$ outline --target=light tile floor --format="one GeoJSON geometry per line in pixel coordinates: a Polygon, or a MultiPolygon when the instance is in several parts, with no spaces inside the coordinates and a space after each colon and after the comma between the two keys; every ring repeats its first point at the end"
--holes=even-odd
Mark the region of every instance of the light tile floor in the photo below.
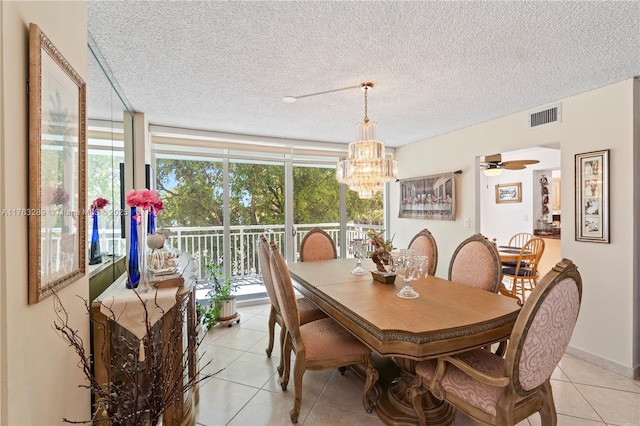
{"type": "MultiPolygon", "coordinates": [[[[291,425],[288,413],[293,403],[293,383],[285,393],[280,389],[276,369],[281,351],[276,347],[271,358],[266,357],[265,351],[268,341],[267,325],[269,309],[268,303],[238,308],[242,321],[229,327],[217,327],[206,335],[200,348],[203,355],[202,363],[211,362],[203,371],[209,372],[222,371],[200,385],[199,403],[196,409],[196,424],[205,426],[226,425],[256,426],[263,425],[291,425]]],[[[551,378],[558,418],[558,425],[575,426],[610,425],[640,426],[640,382],[613,373],[566,354],[551,378]]],[[[337,370],[309,371],[304,374],[303,399],[298,424],[303,426],[324,425],[332,426],[383,425],[374,413],[368,414],[363,407],[361,397],[363,382],[348,370],[343,377],[337,370]]],[[[478,425],[458,412],[453,426],[478,425]]],[[[537,414],[518,424],[522,426],[541,425],[537,414]]],[[[276,325],[276,338],[280,331],[276,325]]]]}

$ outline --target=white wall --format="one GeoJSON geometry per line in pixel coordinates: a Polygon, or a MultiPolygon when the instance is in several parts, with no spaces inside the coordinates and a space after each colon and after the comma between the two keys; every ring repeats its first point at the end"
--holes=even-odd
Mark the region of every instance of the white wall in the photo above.
{"type": "Polygon", "coordinates": [[[494,177],[487,177],[480,171],[478,172],[479,188],[480,214],[478,231],[490,239],[495,239],[499,245],[506,245],[512,235],[521,232],[533,233],[534,229],[537,229],[537,221],[542,215],[542,203],[541,186],[539,182],[539,176],[544,173],[550,182],[548,188],[551,192],[552,169],[560,168],[560,149],[546,148],[535,148],[537,149],[518,150],[503,154],[503,161],[522,159],[531,159],[540,160],[538,164],[528,166],[522,170],[504,170],[501,175],[494,177]],[[495,200],[495,185],[508,183],[522,183],[522,203],[505,203],[497,204],[495,200]]]}
{"type": "MultiPolygon", "coordinates": [[[[0,355],[0,424],[15,425],[43,425],[62,424],[63,417],[73,420],[85,420],[90,418],[90,391],[77,386],[86,383],[76,355],[55,333],[52,327],[55,315],[51,296],[36,305],[27,305],[27,267],[29,253],[27,243],[27,217],[13,216],[0,216],[0,265],[0,308],[1,312],[0,355]]],[[[28,73],[28,26],[30,22],[36,23],[80,75],[86,80],[87,72],[87,7],[85,2],[57,2],[53,1],[33,2],[0,2],[1,27],[0,32],[1,51],[0,113],[2,128],[0,179],[1,183],[0,208],[26,208],[28,189],[28,101],[26,83],[28,73]]],[[[84,277],[59,292],[59,296],[69,312],[71,323],[88,346],[89,338],[89,323],[83,303],[76,295],[88,299],[88,278],[84,277]]]]}
{"type": "Polygon", "coordinates": [[[571,350],[608,368],[629,375],[638,364],[638,355],[633,354],[634,318],[634,265],[637,255],[633,237],[635,228],[633,187],[634,167],[633,105],[634,84],[640,84],[631,79],[562,100],[562,124],[530,131],[527,127],[527,110],[399,148],[396,153],[399,165],[400,179],[462,170],[464,174],[456,176],[456,194],[457,208],[455,221],[418,220],[397,218],[399,191],[398,184],[391,184],[390,205],[391,210],[390,233],[395,233],[398,246],[406,245],[414,234],[423,228],[428,228],[436,238],[439,251],[438,276],[447,277],[449,258],[457,245],[479,229],[476,210],[479,205],[480,174],[476,172],[476,158],[487,154],[543,145],[552,142],[561,144],[562,200],[562,254],[576,263],[582,275],[584,291],[580,316],[571,343],[571,350]],[[611,191],[611,244],[604,244],[574,241],[574,181],[574,154],[601,149],[610,149],[611,188],[619,188],[624,190],[611,191]],[[464,228],[464,218],[471,218],[471,227],[464,228]]]}

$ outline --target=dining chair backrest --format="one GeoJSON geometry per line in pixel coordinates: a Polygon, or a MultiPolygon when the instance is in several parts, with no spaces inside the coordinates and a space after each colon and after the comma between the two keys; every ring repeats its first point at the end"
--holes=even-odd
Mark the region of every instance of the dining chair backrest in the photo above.
{"type": "Polygon", "coordinates": [[[270,267],[276,295],[280,308],[281,313],[288,332],[290,334],[294,344],[302,344],[299,337],[300,331],[300,321],[298,305],[288,268],[283,257],[279,252],[274,241],[270,242],[270,267]]]}
{"type": "Polygon", "coordinates": [[[306,233],[301,242],[299,255],[301,262],[310,261],[328,260],[337,258],[337,253],[335,243],[329,234],[317,227],[314,227],[306,233]]]}
{"type": "Polygon", "coordinates": [[[457,247],[452,256],[449,267],[448,279],[471,287],[478,288],[492,292],[497,292],[503,277],[502,266],[496,246],[490,241],[480,234],[475,234],[465,240],[457,247]]]}
{"type": "Polygon", "coordinates": [[[525,278],[533,278],[537,276],[537,267],[545,247],[545,243],[542,238],[534,237],[525,243],[521,249],[517,259],[513,264],[503,269],[503,273],[506,275],[525,278]]]}
{"type": "Polygon", "coordinates": [[[530,233],[523,232],[521,233],[517,233],[512,236],[509,241],[508,244],[509,247],[514,247],[521,248],[532,238],[534,238],[534,235],[530,233]]]}
{"type": "Polygon", "coordinates": [[[438,258],[438,251],[435,239],[428,229],[423,229],[413,237],[409,244],[408,248],[413,250],[418,255],[422,255],[427,256],[428,260],[427,269],[427,273],[432,276],[436,273],[438,258]]]}
{"type": "Polygon", "coordinates": [[[569,259],[563,259],[546,274],[527,299],[514,325],[510,338],[510,343],[505,354],[505,364],[506,374],[512,378],[516,393],[522,396],[526,395],[549,379],[567,348],[578,317],[582,293],[582,281],[576,266],[569,259]]]}
{"type": "Polygon", "coordinates": [[[268,296],[276,312],[280,313],[280,307],[278,302],[271,271],[269,256],[270,245],[265,236],[261,233],[258,243],[259,265],[268,296]]]}

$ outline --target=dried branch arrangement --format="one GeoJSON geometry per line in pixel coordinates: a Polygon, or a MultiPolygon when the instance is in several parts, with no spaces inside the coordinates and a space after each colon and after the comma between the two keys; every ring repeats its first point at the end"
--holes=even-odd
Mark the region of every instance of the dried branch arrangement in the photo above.
{"type": "MultiPolygon", "coordinates": [[[[93,368],[93,359],[85,350],[85,343],[69,322],[68,313],[55,293],[54,304],[57,318],[53,326],[59,336],[72,347],[80,359],[79,365],[89,383],[78,386],[91,389],[93,396],[92,419],[84,421],[62,420],[67,423],[85,424],[138,425],[156,425],[165,412],[175,404],[180,404],[186,393],[193,389],[201,382],[216,374],[204,374],[203,370],[210,362],[200,366],[201,356],[195,356],[202,341],[195,336],[184,336],[183,329],[187,302],[178,303],[159,321],[153,326],[147,325],[147,334],[142,343],[131,333],[113,321],[97,321],[88,302],[84,300],[95,333],[102,331],[102,336],[110,336],[110,342],[104,342],[101,353],[96,353],[93,357],[101,357],[107,371],[107,383],[99,383],[93,368]],[[183,345],[183,338],[194,339],[193,345],[183,345]],[[105,332],[104,327],[110,327],[109,333],[105,332]]],[[[182,410],[173,410],[174,424],[181,424],[182,410]]],[[[148,313],[146,304],[140,313],[147,319],[148,313]]]]}

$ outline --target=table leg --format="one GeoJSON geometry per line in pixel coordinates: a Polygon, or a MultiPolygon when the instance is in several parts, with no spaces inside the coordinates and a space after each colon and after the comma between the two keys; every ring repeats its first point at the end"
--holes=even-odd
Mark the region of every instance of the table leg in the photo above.
{"type": "MultiPolygon", "coordinates": [[[[415,375],[415,361],[402,358],[383,358],[375,357],[376,365],[379,371],[380,377],[378,384],[380,388],[380,396],[375,408],[377,416],[387,424],[396,426],[415,425],[419,422],[408,394],[409,386],[415,375]]],[[[434,397],[428,391],[423,394],[423,407],[425,407],[425,416],[428,425],[445,426],[453,423],[454,415],[454,410],[449,404],[434,397]]]]}

